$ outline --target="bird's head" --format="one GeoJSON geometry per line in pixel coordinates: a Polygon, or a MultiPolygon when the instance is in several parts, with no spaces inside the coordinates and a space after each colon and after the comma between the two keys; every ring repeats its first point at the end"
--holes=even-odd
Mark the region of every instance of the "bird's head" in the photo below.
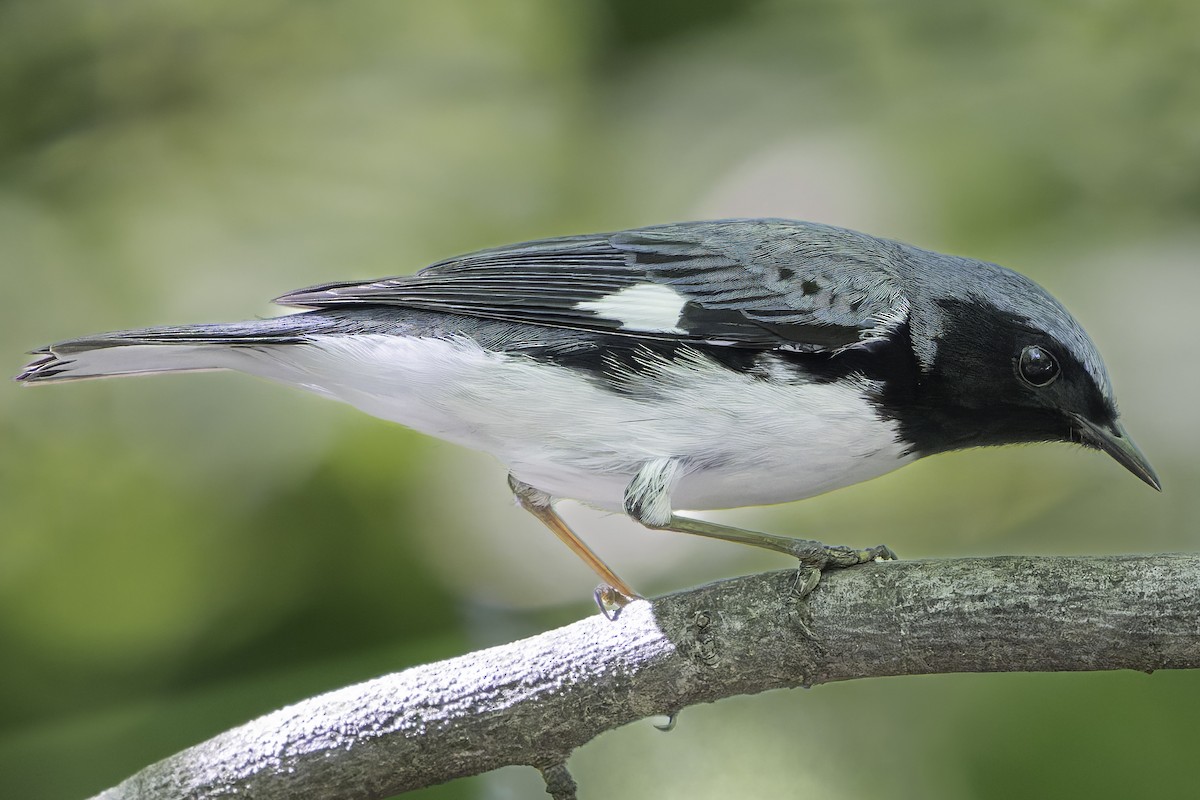
{"type": "Polygon", "coordinates": [[[1155,489],[1162,489],[1158,477],[1121,424],[1107,371],[1093,342],[1081,326],[1060,303],[1030,279],[999,266],[957,258],[955,268],[940,274],[937,284],[923,286],[923,308],[914,307],[910,323],[913,348],[918,360],[917,402],[928,422],[909,421],[918,428],[913,439],[922,453],[976,446],[1039,441],[1070,441],[1103,451],[1155,489]]]}

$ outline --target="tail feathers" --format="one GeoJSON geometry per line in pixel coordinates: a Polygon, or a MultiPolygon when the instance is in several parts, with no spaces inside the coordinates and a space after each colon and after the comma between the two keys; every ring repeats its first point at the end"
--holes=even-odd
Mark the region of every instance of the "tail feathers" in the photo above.
{"type": "Polygon", "coordinates": [[[240,364],[238,347],[268,344],[287,344],[302,341],[303,337],[293,332],[289,335],[270,329],[269,320],[248,323],[152,328],[102,334],[61,342],[30,353],[36,357],[14,379],[19,382],[32,383],[76,380],[155,373],[236,368],[240,364]]]}
{"type": "Polygon", "coordinates": [[[154,373],[220,369],[231,368],[234,360],[231,348],[221,345],[157,345],[142,344],[114,346],[60,352],[53,347],[33,353],[39,357],[29,363],[15,379],[19,382],[33,383],[76,380],[154,373]]]}

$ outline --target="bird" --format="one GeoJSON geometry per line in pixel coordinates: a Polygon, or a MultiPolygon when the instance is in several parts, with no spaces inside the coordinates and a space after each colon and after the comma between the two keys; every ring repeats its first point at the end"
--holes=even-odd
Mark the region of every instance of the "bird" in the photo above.
{"type": "Polygon", "coordinates": [[[924,457],[965,448],[1035,442],[1071,442],[1104,452],[1157,491],[1162,483],[1120,421],[1111,382],[1096,345],[1062,304],[1029,278],[1001,266],[814,222],[755,218],[678,223],[517,243],[444,259],[408,276],[321,284],[276,298],[293,313],[245,322],[150,327],[72,338],[38,350],[16,380],[26,384],[201,370],[235,370],[317,393],[426,434],[489,453],[506,466],[515,500],[549,528],[601,578],[597,602],[617,609],[638,596],[557,514],[554,503],[563,498],[628,516],[648,528],[678,531],[762,547],[800,558],[811,590],[823,570],[895,557],[886,546],[859,549],[720,525],[682,513],[795,501],[874,478],[924,457]]]}

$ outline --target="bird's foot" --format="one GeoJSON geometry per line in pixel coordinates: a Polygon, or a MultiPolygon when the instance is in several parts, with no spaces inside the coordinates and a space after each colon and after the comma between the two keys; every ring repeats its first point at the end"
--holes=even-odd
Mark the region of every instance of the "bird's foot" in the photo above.
{"type": "Polygon", "coordinates": [[[877,561],[899,560],[891,549],[884,545],[863,549],[858,549],[837,545],[832,546],[809,540],[794,540],[790,553],[800,561],[796,579],[792,589],[793,596],[797,599],[805,598],[817,587],[824,571],[830,569],[840,569],[877,561]]]}
{"type": "Polygon", "coordinates": [[[805,565],[821,570],[833,568],[843,568],[876,561],[897,560],[897,556],[891,549],[884,545],[863,549],[856,549],[839,545],[826,545],[820,542],[804,540],[795,540],[793,555],[805,565]]]}
{"type": "Polygon", "coordinates": [[[640,597],[633,595],[627,595],[612,586],[605,584],[601,584],[595,589],[594,596],[595,601],[601,612],[609,621],[616,621],[624,607],[640,597]]]}

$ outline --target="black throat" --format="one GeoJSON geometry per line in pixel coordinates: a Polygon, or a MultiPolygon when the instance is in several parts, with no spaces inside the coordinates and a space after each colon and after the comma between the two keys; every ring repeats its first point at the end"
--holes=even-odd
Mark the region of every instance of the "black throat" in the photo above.
{"type": "Polygon", "coordinates": [[[898,422],[902,436],[917,455],[928,455],[951,450],[1026,442],[1069,441],[1072,432],[1061,413],[1050,407],[1033,404],[1014,374],[1013,356],[1025,342],[1038,335],[1019,317],[967,301],[946,300],[939,302],[945,325],[936,340],[937,354],[932,364],[923,371],[914,356],[908,325],[897,331],[897,339],[903,337],[909,359],[910,381],[888,382],[880,400],[880,412],[898,422]]]}

